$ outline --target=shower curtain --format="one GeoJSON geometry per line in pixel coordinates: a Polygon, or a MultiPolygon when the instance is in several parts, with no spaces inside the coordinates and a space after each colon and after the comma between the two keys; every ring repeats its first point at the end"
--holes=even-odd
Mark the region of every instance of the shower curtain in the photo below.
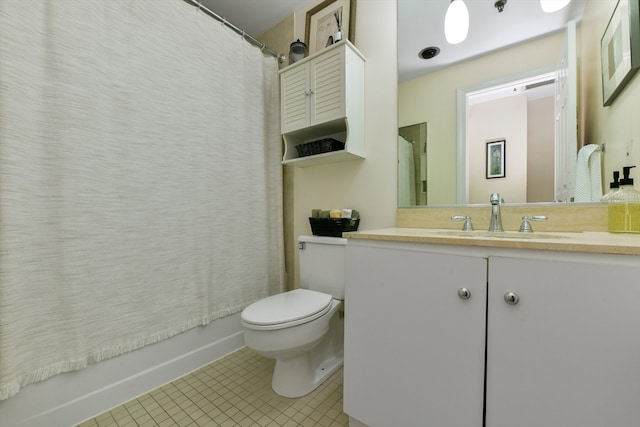
{"type": "Polygon", "coordinates": [[[67,0],[45,1],[1,0],[0,5],[0,400],[16,394],[24,385],[130,351],[238,311],[255,300],[283,290],[284,265],[277,63],[230,30],[182,0],[67,0]]]}
{"type": "Polygon", "coordinates": [[[403,137],[399,135],[398,138],[398,186],[399,190],[398,195],[398,206],[402,207],[415,206],[416,202],[415,166],[414,161],[413,144],[403,137]]]}

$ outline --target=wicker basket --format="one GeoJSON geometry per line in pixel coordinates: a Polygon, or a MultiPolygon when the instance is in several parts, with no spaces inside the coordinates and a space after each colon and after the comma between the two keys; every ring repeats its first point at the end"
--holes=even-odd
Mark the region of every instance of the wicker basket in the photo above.
{"type": "Polygon", "coordinates": [[[345,143],[332,138],[326,138],[301,144],[297,145],[296,148],[299,157],[303,157],[335,151],[343,150],[345,146],[345,143]]]}
{"type": "Polygon", "coordinates": [[[341,237],[343,232],[357,231],[360,220],[360,218],[314,218],[310,217],[309,219],[313,235],[322,236],[341,237]]]}

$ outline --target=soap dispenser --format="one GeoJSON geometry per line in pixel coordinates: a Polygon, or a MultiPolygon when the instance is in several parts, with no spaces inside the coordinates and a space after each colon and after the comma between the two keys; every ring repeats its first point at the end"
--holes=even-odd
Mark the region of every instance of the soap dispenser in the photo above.
{"type": "Polygon", "coordinates": [[[619,180],[620,189],[612,194],[608,201],[609,205],[608,209],[609,223],[609,232],[616,233],[640,233],[640,193],[633,188],[634,179],[630,177],[631,169],[636,166],[625,166],[623,169],[623,178],[619,180]]]}
{"type": "Polygon", "coordinates": [[[602,202],[608,202],[619,190],[619,178],[620,172],[618,171],[614,171],[613,174],[613,180],[609,185],[610,191],[604,195],[601,199],[602,202]]]}

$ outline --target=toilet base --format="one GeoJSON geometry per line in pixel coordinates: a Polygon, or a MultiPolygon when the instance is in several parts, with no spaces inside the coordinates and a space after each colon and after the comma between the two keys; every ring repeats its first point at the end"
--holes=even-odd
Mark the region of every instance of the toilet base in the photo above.
{"type": "Polygon", "coordinates": [[[313,391],[330,376],[343,366],[344,321],[342,312],[338,312],[336,305],[332,314],[328,331],[318,345],[293,357],[282,359],[276,359],[275,367],[272,382],[272,389],[281,396],[294,398],[301,397],[313,391]]]}
{"type": "Polygon", "coordinates": [[[285,397],[294,398],[301,397],[313,391],[330,376],[342,367],[343,363],[343,357],[333,357],[325,361],[314,369],[312,366],[312,356],[310,352],[306,352],[305,354],[285,360],[277,360],[274,371],[272,382],[272,388],[278,394],[285,397]]]}

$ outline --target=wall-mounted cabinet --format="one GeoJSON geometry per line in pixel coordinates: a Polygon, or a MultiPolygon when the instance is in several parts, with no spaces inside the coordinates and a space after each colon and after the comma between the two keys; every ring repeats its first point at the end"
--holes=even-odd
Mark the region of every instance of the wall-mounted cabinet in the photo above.
{"type": "Polygon", "coordinates": [[[280,72],[281,92],[281,131],[285,148],[283,163],[303,166],[347,160],[364,157],[364,57],[348,40],[340,42],[285,68],[280,72]],[[301,154],[299,146],[327,139],[337,141],[331,151],[308,155],[301,154]]]}

